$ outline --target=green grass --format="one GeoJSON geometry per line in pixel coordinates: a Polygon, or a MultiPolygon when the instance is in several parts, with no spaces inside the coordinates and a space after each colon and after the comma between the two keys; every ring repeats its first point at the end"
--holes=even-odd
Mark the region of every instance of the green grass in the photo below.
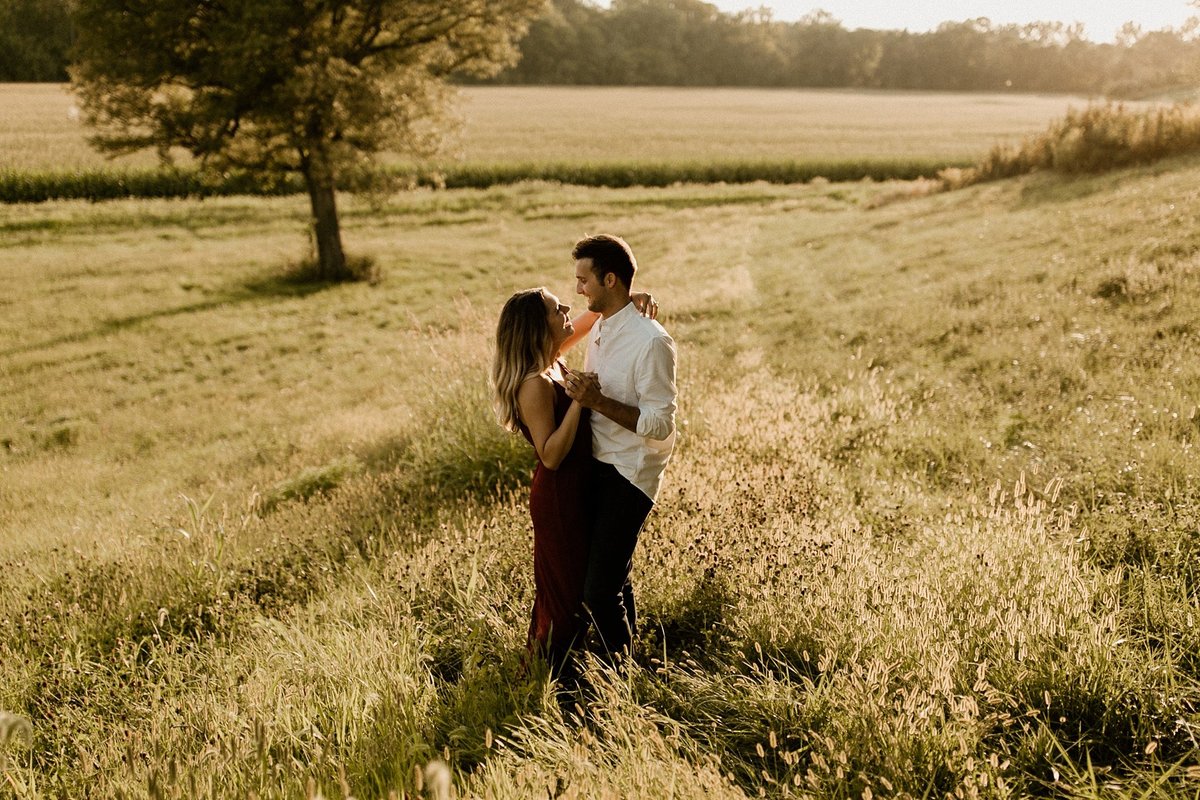
{"type": "MultiPolygon", "coordinates": [[[[947,169],[962,169],[967,163],[921,159],[859,160],[841,161],[771,161],[552,163],[528,163],[469,165],[433,168],[390,167],[386,173],[398,187],[481,188],[532,181],[541,181],[610,188],[663,187],[681,183],[801,183],[810,181],[905,180],[931,178],[947,169]]],[[[303,184],[296,175],[266,185],[243,173],[218,178],[206,176],[190,168],[166,170],[156,169],[29,173],[13,171],[0,173],[0,203],[26,203],[76,199],[96,201],[131,198],[197,198],[244,195],[273,196],[303,193],[303,184]]]]}
{"type": "Polygon", "coordinates": [[[194,198],[237,195],[266,195],[297,194],[303,191],[303,183],[295,176],[268,184],[243,174],[233,174],[217,178],[203,175],[195,169],[185,167],[168,169],[148,168],[135,169],[110,167],[70,171],[30,171],[10,170],[0,171],[0,203],[31,203],[65,199],[82,199],[94,201],[133,198],[194,198]]]}
{"type": "Polygon", "coordinates": [[[15,796],[197,796],[414,795],[430,762],[445,761],[462,796],[820,797],[1197,796],[1200,657],[1196,476],[1200,259],[1198,163],[1181,161],[1073,180],[1041,175],[933,194],[926,183],[699,186],[620,190],[529,184],[483,190],[414,191],[376,206],[345,204],[346,244],[381,267],[379,284],[302,285],[279,278],[304,254],[302,198],[58,202],[0,207],[0,498],[0,709],[30,720],[33,738],[7,737],[2,781],[15,796]],[[571,299],[570,243],[602,229],[627,236],[680,348],[681,441],[638,554],[641,666],[624,677],[599,674],[586,728],[563,721],[543,682],[520,669],[532,584],[525,489],[530,449],[490,421],[484,379],[495,312],[510,290],[540,283],[571,299]]]}

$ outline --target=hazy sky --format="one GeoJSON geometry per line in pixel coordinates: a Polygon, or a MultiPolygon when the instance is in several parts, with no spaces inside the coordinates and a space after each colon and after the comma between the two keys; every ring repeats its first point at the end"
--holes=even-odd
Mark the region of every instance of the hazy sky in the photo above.
{"type": "Polygon", "coordinates": [[[999,24],[1045,21],[1082,22],[1085,26],[1085,36],[1094,41],[1112,41],[1117,30],[1127,21],[1136,22],[1146,30],[1181,26],[1190,16],[1200,15],[1200,11],[1183,0],[1138,0],[1119,2],[1112,0],[1037,0],[966,0],[926,2],[906,2],[900,0],[767,0],[707,0],[725,11],[737,11],[750,7],[766,6],[772,9],[777,20],[793,21],[817,9],[829,10],[846,28],[907,29],[914,32],[930,30],[942,22],[986,17],[999,24]]]}

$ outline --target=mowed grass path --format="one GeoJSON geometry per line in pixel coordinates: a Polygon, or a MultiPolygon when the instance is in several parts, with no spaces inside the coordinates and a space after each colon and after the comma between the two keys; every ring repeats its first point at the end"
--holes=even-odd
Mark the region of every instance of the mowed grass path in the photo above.
{"type": "Polygon", "coordinates": [[[1200,166],[1181,162],[1071,182],[1043,176],[928,196],[921,184],[700,187],[613,191],[540,186],[398,195],[379,208],[347,202],[346,243],[383,267],[380,285],[303,287],[278,278],[303,247],[304,204],[298,199],[43,204],[0,208],[0,342],[0,526],[6,588],[0,595],[0,706],[34,722],[33,749],[17,744],[5,779],[20,796],[143,794],[300,796],[310,782],[368,797],[415,790],[426,762],[445,758],[463,795],[519,798],[557,787],[576,796],[917,796],[931,794],[1194,795],[1200,667],[1196,460],[1200,294],[1200,166]],[[529,448],[490,422],[484,378],[496,309],[511,290],[540,283],[571,299],[569,245],[585,231],[626,235],[680,345],[681,445],[640,551],[642,668],[622,680],[597,673],[590,728],[569,725],[519,666],[531,585],[524,490],[529,448]]]}
{"type": "MultiPolygon", "coordinates": [[[[1012,141],[1041,130],[1070,106],[1084,106],[1087,99],[1067,96],[794,90],[567,87],[466,87],[461,90],[462,129],[448,139],[444,162],[473,164],[683,162],[736,160],[811,161],[918,159],[954,161],[976,159],[999,141],[1012,141]]],[[[100,167],[111,162],[121,166],[154,166],[154,153],[135,154],[110,162],[90,149],[74,100],[63,85],[0,83],[0,169],[38,172],[100,167]]]]}

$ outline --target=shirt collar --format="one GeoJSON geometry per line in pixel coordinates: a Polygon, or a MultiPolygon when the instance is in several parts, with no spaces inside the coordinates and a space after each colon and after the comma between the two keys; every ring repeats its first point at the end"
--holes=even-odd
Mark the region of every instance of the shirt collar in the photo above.
{"type": "Polygon", "coordinates": [[[604,335],[612,336],[616,333],[630,320],[638,315],[635,304],[631,301],[620,310],[607,319],[602,319],[597,322],[604,335]]]}

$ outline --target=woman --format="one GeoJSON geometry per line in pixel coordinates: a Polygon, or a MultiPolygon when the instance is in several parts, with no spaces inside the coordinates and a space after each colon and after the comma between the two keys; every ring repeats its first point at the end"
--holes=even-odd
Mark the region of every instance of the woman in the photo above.
{"type": "MultiPolygon", "coordinates": [[[[528,649],[545,657],[556,676],[568,665],[570,652],[582,630],[581,604],[589,545],[585,509],[585,478],[591,454],[591,436],[586,410],[569,398],[561,384],[569,371],[559,357],[588,334],[600,314],[585,311],[572,322],[569,307],[543,287],[517,292],[505,303],[498,322],[492,380],[499,422],[508,430],[521,432],[534,448],[538,459],[530,491],[530,507],[534,530],[534,563],[535,597],[528,637],[528,649]]],[[[637,293],[632,297],[639,310],[657,311],[650,294],[637,293]]]]}

